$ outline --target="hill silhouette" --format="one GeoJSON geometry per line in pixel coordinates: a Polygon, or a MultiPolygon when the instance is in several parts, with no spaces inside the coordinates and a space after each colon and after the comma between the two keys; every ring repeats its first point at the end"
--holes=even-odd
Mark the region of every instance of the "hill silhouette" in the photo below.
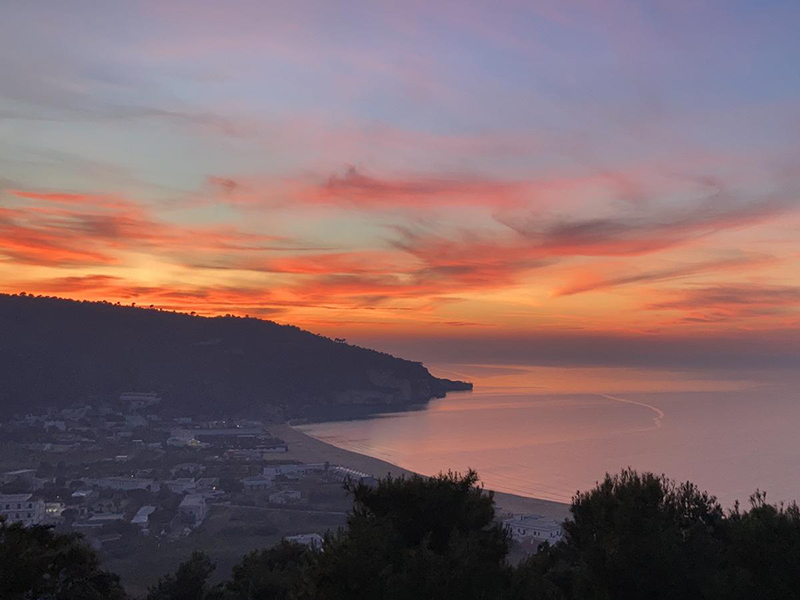
{"type": "Polygon", "coordinates": [[[258,319],[234,317],[205,317],[98,302],[82,302],[49,297],[4,294],[0,296],[0,408],[7,415],[49,406],[64,407],[76,402],[116,399],[121,393],[131,391],[155,391],[164,398],[160,410],[175,414],[204,415],[252,414],[267,406],[282,407],[287,417],[356,406],[393,409],[425,402],[454,389],[469,389],[472,385],[433,377],[422,364],[334,340],[294,327],[258,319]]]}

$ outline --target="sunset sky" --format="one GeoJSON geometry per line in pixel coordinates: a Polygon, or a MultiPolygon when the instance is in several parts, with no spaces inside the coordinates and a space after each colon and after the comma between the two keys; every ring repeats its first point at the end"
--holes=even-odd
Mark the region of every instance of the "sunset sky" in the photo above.
{"type": "Polygon", "coordinates": [[[209,314],[249,314],[425,359],[535,361],[561,356],[585,362],[637,360],[646,355],[670,365],[691,354],[768,362],[800,354],[800,3],[791,1],[381,2],[150,1],[108,2],[5,0],[0,21],[0,290],[127,303],[209,314]]]}

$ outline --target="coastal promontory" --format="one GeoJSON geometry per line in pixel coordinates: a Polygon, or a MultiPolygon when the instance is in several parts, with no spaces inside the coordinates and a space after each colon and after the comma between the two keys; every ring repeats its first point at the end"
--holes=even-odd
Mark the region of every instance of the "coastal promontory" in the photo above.
{"type": "Polygon", "coordinates": [[[62,406],[116,397],[128,391],[156,392],[163,399],[160,410],[176,414],[230,415],[260,412],[267,407],[278,409],[287,417],[330,412],[356,406],[372,410],[398,410],[439,397],[452,390],[471,389],[471,384],[435,378],[422,364],[266,320],[231,316],[203,317],[153,309],[21,295],[0,295],[0,406],[8,415],[44,406],[62,406]]]}

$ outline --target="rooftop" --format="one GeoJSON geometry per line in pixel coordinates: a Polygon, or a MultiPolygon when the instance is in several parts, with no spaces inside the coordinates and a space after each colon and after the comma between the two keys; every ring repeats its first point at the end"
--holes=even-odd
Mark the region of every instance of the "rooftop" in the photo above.
{"type": "Polygon", "coordinates": [[[192,506],[198,506],[206,504],[206,499],[204,495],[196,494],[190,494],[185,496],[179,506],[187,507],[192,506]]]}
{"type": "Polygon", "coordinates": [[[0,502],[24,502],[29,500],[33,495],[29,493],[24,493],[22,494],[0,494],[0,502]]]}

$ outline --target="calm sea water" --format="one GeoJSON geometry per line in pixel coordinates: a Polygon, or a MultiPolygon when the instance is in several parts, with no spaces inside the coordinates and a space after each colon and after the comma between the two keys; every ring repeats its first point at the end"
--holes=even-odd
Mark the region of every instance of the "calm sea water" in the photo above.
{"type": "Polygon", "coordinates": [[[487,488],[528,496],[568,502],[575,491],[588,489],[607,472],[615,472],[626,466],[663,473],[677,480],[691,480],[729,505],[736,499],[745,501],[756,488],[767,491],[769,501],[800,499],[800,379],[794,372],[682,372],[658,370],[564,368],[482,365],[436,365],[431,369],[436,375],[474,380],[475,390],[431,402],[426,409],[364,420],[313,424],[301,428],[308,434],[339,447],[376,457],[426,475],[445,470],[476,469],[487,488]]]}

